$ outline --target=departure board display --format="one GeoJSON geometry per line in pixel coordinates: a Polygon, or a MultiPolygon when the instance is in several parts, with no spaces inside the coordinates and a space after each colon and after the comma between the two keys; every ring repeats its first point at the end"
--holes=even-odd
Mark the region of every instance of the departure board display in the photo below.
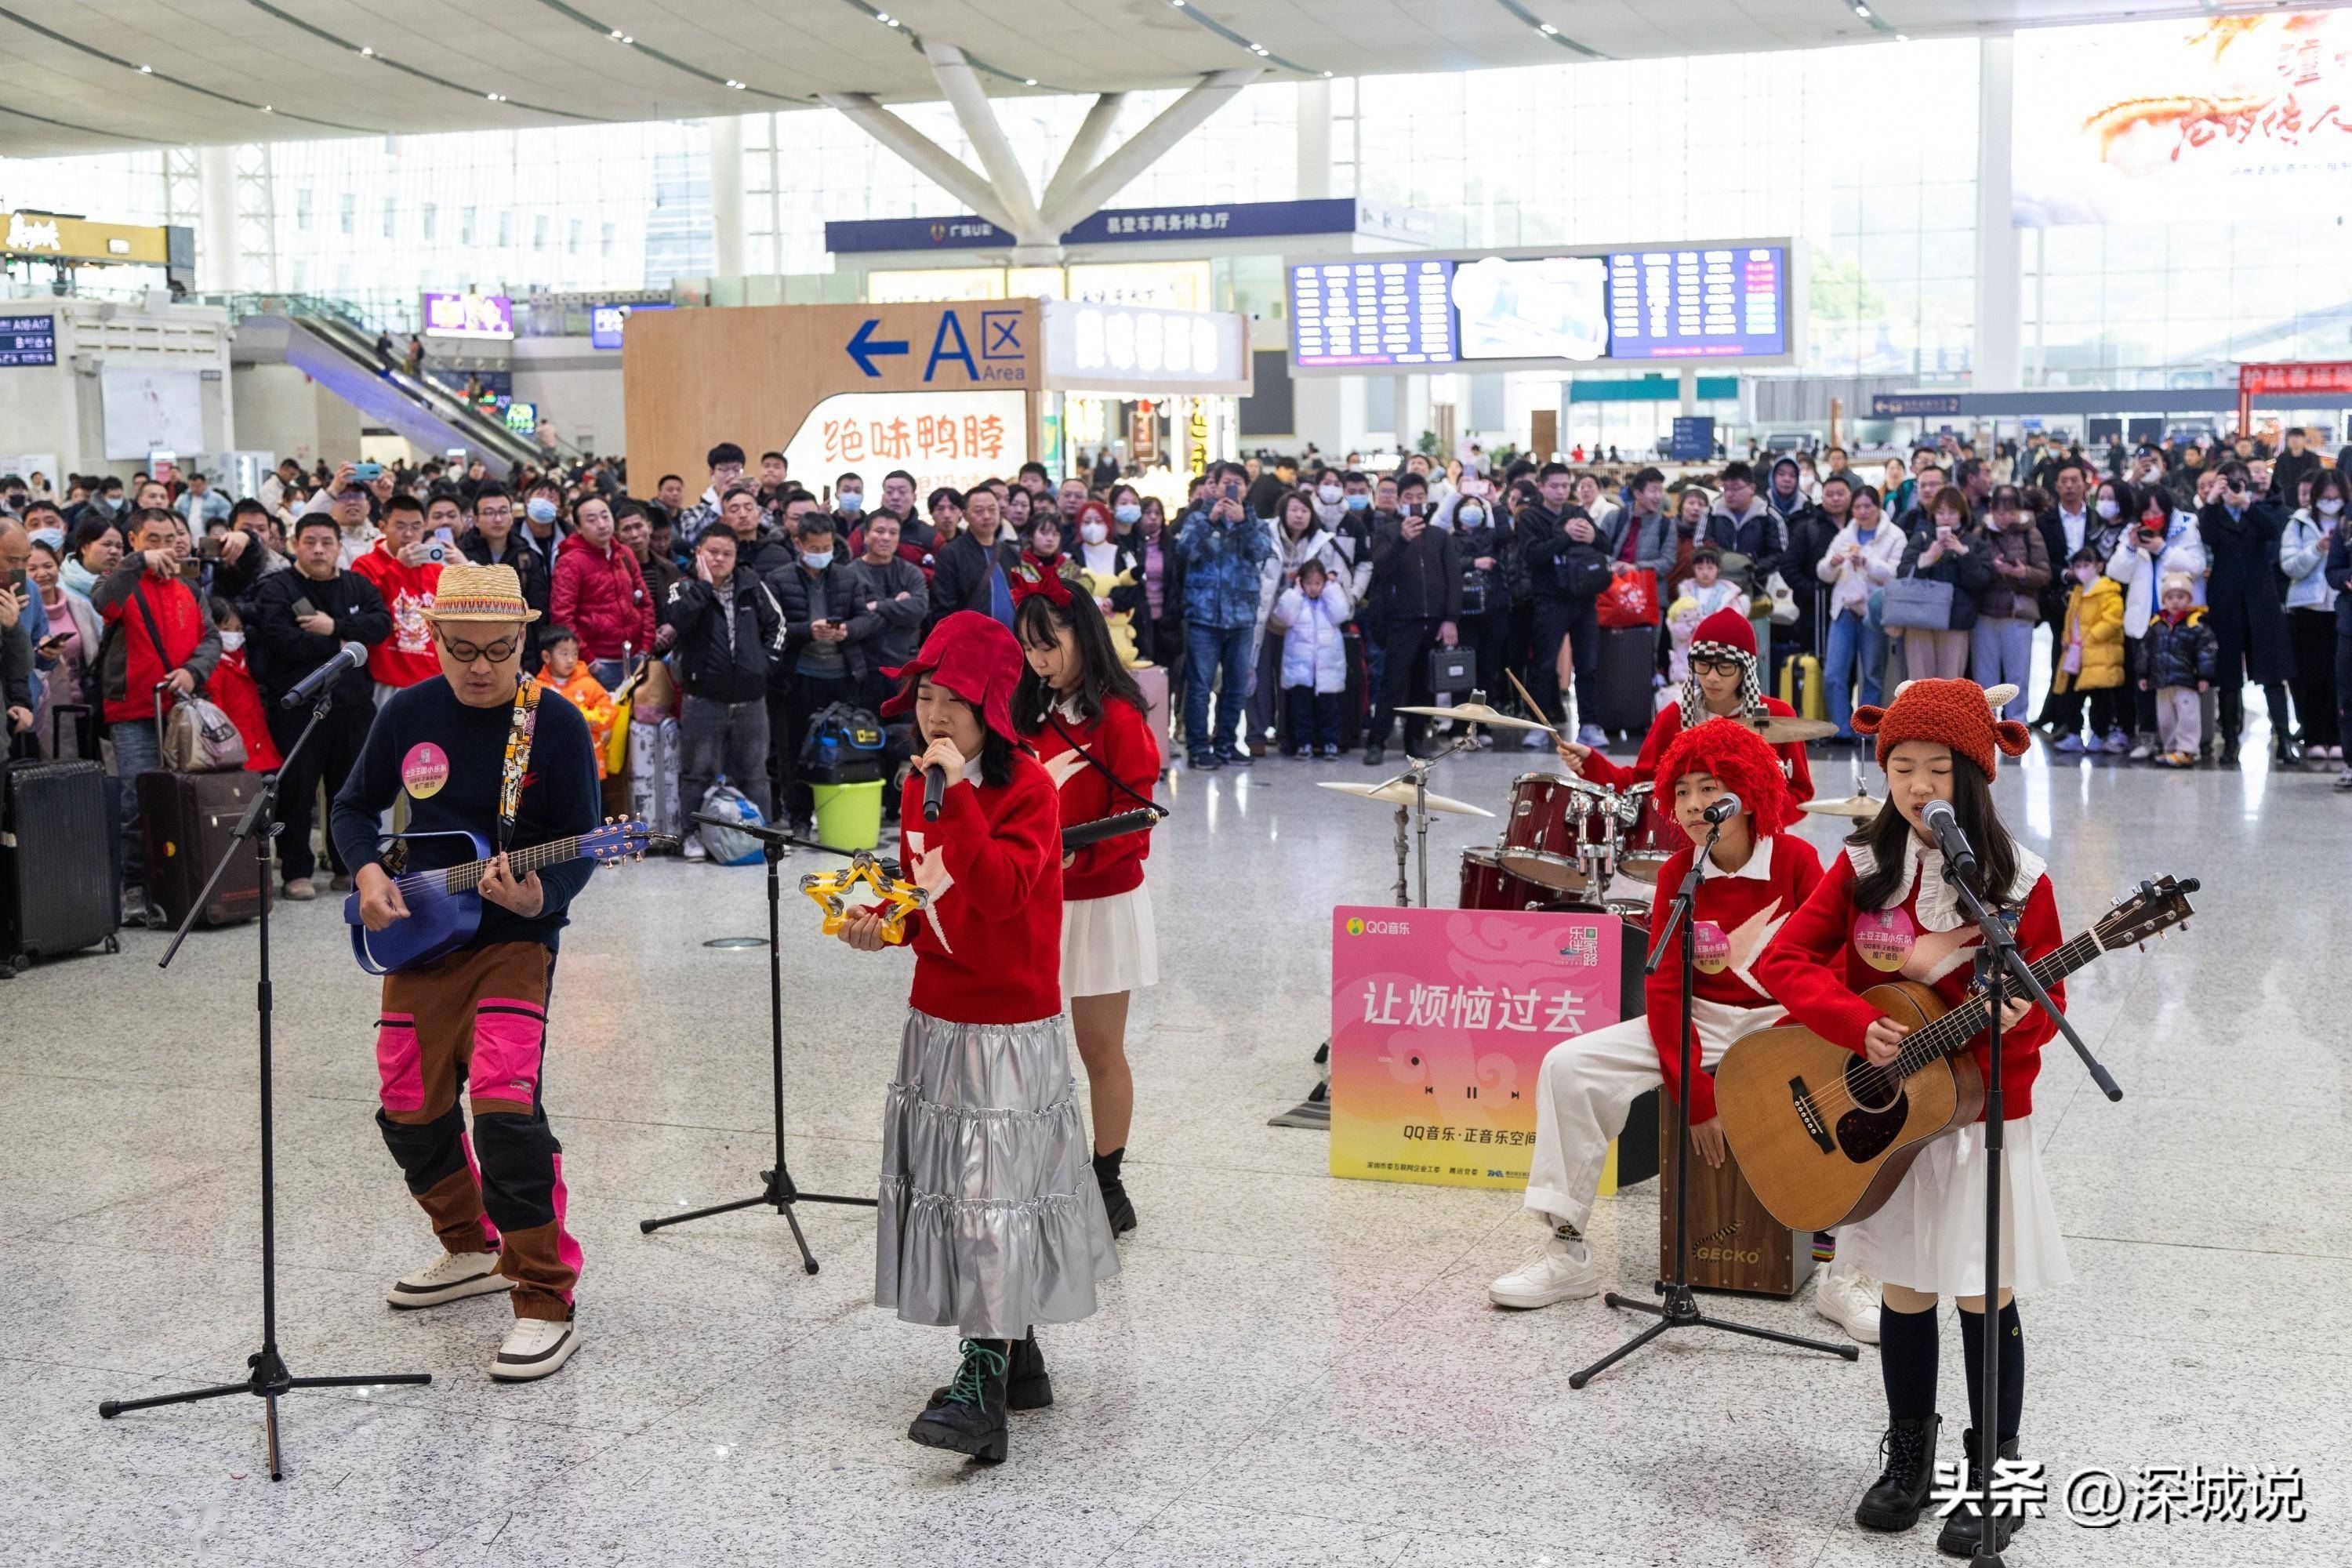
{"type": "Polygon", "coordinates": [[[1298,367],[1411,366],[1453,363],[1457,358],[1455,320],[1450,291],[1455,263],[1448,259],[1392,256],[1295,264],[1288,269],[1294,365],[1298,367]]]}
{"type": "Polygon", "coordinates": [[[56,318],[48,314],[0,316],[0,367],[25,367],[56,365],[56,318]]]}
{"type": "Polygon", "coordinates": [[[1746,358],[1782,355],[1790,353],[1787,314],[1787,251],[1781,247],[1659,247],[1608,255],[1611,359],[1746,358]]]}

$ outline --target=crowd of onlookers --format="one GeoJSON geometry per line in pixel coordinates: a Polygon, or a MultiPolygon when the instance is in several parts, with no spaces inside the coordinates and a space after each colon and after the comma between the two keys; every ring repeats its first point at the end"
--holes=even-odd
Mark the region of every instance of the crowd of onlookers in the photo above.
{"type": "MultiPolygon", "coordinates": [[[[339,787],[382,696],[438,672],[425,610],[445,561],[510,564],[534,609],[525,667],[607,720],[621,691],[677,719],[677,792],[689,812],[722,777],[769,817],[805,826],[813,798],[798,762],[813,720],[836,702],[870,711],[932,622],[960,608],[1011,618],[1013,578],[1049,570],[1097,598],[1188,767],[1245,766],[1266,752],[1382,761],[1393,739],[1418,748],[1429,728],[1399,709],[1468,698],[1516,709],[1515,680],[1555,724],[1574,702],[1585,744],[1633,731],[1684,672],[1691,627],[1727,605],[1744,607],[1772,650],[1767,676],[1852,742],[1851,713],[1907,677],[1959,675],[2020,688],[2008,710],[2049,730],[2054,748],[2182,766],[2238,761],[2246,686],[2263,689],[2276,760],[2342,761],[2342,701],[2352,697],[2352,536],[2345,454],[2331,464],[2292,429],[2275,451],[2254,438],[2110,448],[2099,462],[2040,435],[1981,453],[1950,438],[1859,465],[1837,447],[1679,474],[1615,462],[1580,468],[1469,449],[1460,460],[1265,457],[1208,465],[1173,506],[1137,487],[1107,455],[1058,480],[1039,463],[961,490],[899,470],[796,479],[782,454],[717,444],[698,479],[663,474],[640,496],[612,458],[494,479],[479,465],[280,464],[250,496],[228,497],[200,474],[0,479],[0,689],[17,747],[108,758],[121,780],[161,764],[157,713],[169,700],[203,695],[238,723],[251,768],[273,767],[309,716],[276,700],[350,641],[368,648],[367,679],[346,680],[280,793],[287,893],[314,896],[313,791],[339,787]]],[[[124,884],[141,884],[135,801],[124,790],[124,884]]]]}

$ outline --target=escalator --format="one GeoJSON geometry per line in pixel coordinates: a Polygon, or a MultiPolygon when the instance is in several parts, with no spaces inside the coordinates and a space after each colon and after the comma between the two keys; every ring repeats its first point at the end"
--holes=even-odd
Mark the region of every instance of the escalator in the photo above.
{"type": "Polygon", "coordinates": [[[237,324],[240,346],[282,345],[282,359],[356,408],[367,419],[437,455],[460,447],[503,476],[526,463],[541,467],[578,458],[578,451],[561,442],[551,450],[511,430],[457,393],[427,377],[414,376],[397,363],[388,369],[379,362],[374,348],[375,330],[345,306],[315,297],[274,294],[222,296],[205,300],[227,307],[237,324]]]}

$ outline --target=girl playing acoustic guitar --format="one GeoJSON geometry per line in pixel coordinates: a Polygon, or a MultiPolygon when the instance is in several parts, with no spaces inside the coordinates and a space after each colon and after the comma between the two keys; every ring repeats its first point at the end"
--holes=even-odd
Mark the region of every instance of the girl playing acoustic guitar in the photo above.
{"type": "MultiPolygon", "coordinates": [[[[1862,992],[1896,976],[1931,986],[1949,1006],[1969,993],[1979,932],[1964,915],[1922,815],[1929,801],[1948,800],[1979,859],[1979,897],[2015,921],[2018,947],[2030,963],[2053,952],[2063,941],[2044,861],[2015,842],[2000,819],[1990,791],[2000,752],[2020,756],[2031,743],[2023,725],[1993,717],[2012,689],[1985,689],[1963,679],[1906,682],[1888,707],[1857,709],[1853,728],[1876,739],[1876,761],[1888,775],[1888,805],[1853,835],[1805,905],[1784,926],[1756,964],[1762,987],[1813,1032],[1884,1067],[1897,1057],[1906,1029],[1864,1001],[1862,992]]],[[[1914,1526],[1934,1482],[1939,1296],[1958,1298],[1971,1409],[1964,1444],[1971,1469],[1988,1463],[1980,1397],[1984,1348],[1983,1220],[1987,1156],[1980,1123],[1928,1142],[1883,1207],[1841,1232],[1841,1255],[1885,1281],[1880,1327],[1881,1365],[1889,1414],[1885,1470],[1856,1509],[1857,1524],[1899,1531],[1914,1526]]],[[[2001,1405],[1994,1446],[2000,1458],[2014,1460],[2023,1382],[2022,1338],[2012,1294],[2063,1284],[2071,1272],[2031,1126],[2032,1085],[2053,1024],[2022,999],[2003,1012],[2004,1178],[1999,1325],[2001,1405]]],[[[1971,1554],[1981,1526],[1972,1504],[1952,1511],[1937,1543],[1946,1553],[1971,1554]]],[[[1995,1520],[1996,1551],[2020,1521],[2005,1514],[1995,1520]]],[[[1980,1073],[1989,1062],[1989,1035],[1970,1043],[1980,1073]]]]}

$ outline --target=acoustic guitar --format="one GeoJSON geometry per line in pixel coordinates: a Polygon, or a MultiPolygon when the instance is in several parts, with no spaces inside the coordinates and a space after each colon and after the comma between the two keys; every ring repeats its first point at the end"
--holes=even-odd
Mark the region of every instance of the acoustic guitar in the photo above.
{"type": "MultiPolygon", "coordinates": [[[[344,910],[355,959],[369,974],[385,974],[428,963],[461,947],[478,931],[483,902],[478,887],[493,858],[488,840],[471,833],[447,832],[385,837],[383,844],[404,846],[408,859],[431,858],[441,850],[460,855],[470,849],[473,858],[439,868],[407,872],[394,879],[410,914],[376,932],[363,923],[356,889],[347,897],[344,910]]],[[[642,855],[649,847],[675,847],[678,840],[653,834],[642,820],[615,820],[590,832],[509,852],[509,867],[516,879],[577,858],[589,858],[609,866],[642,855]]]]}
{"type": "MultiPolygon", "coordinates": [[[[1715,1074],[1716,1101],[1727,1141],[1753,1192],[1776,1220],[1800,1232],[1825,1230],[1869,1216],[1886,1202],[1928,1141],[1975,1121],[1984,1108],[1985,1089],[1975,1058],[1963,1048],[1990,1023],[1990,999],[1977,994],[1948,1011],[1940,996],[1926,984],[1898,980],[1872,988],[1863,996],[1879,1014],[1910,1026],[1898,1058],[1884,1068],[1798,1025],[1766,1029],[1743,1037],[1727,1050],[1715,1074]]],[[[2198,880],[2168,879],[2141,885],[2095,924],[2031,966],[2046,988],[2106,952],[2140,942],[2189,919],[2198,880]]]]}

